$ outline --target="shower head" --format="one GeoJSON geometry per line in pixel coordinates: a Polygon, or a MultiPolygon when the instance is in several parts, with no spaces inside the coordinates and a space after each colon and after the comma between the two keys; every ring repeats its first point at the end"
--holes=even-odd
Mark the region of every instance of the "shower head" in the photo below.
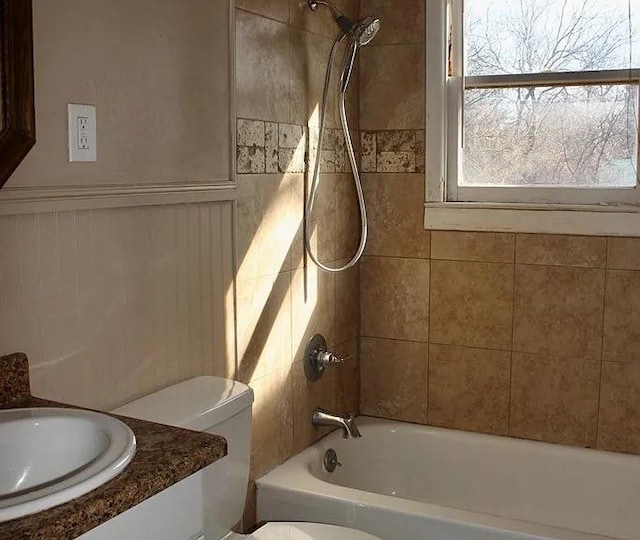
{"type": "Polygon", "coordinates": [[[380,29],[381,23],[379,18],[372,16],[367,16],[354,24],[348,34],[361,46],[367,45],[373,39],[380,29]]]}
{"type": "Polygon", "coordinates": [[[348,37],[359,46],[367,45],[375,36],[379,30],[381,22],[379,18],[371,16],[367,16],[355,23],[342,14],[331,2],[324,0],[307,0],[308,5],[311,10],[315,11],[319,5],[323,5],[330,9],[336,22],[343,32],[348,37]]]}

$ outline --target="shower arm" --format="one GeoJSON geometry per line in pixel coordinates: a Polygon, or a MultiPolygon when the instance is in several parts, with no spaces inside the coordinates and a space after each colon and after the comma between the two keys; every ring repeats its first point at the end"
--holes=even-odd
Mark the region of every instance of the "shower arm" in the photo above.
{"type": "Polygon", "coordinates": [[[355,26],[353,21],[348,18],[330,2],[325,0],[307,0],[307,3],[311,11],[316,11],[319,5],[322,5],[328,8],[331,12],[337,24],[344,34],[348,34],[355,26]]]}
{"type": "Polygon", "coordinates": [[[343,15],[333,4],[327,1],[323,0],[308,0],[308,6],[312,11],[316,11],[319,5],[323,5],[330,9],[335,18],[343,17],[343,15]]]}

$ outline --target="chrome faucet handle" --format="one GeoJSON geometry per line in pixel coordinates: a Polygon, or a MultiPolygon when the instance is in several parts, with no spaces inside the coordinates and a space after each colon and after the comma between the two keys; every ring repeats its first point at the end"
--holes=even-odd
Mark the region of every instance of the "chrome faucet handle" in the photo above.
{"type": "Polygon", "coordinates": [[[345,363],[345,358],[341,358],[332,353],[328,351],[324,351],[318,350],[318,356],[317,361],[322,363],[325,366],[336,365],[340,365],[345,363]]]}
{"type": "Polygon", "coordinates": [[[344,364],[346,360],[350,358],[350,355],[341,358],[328,350],[325,338],[321,334],[316,334],[311,339],[307,345],[303,360],[305,373],[308,380],[313,381],[319,380],[327,367],[340,366],[344,364]]]}

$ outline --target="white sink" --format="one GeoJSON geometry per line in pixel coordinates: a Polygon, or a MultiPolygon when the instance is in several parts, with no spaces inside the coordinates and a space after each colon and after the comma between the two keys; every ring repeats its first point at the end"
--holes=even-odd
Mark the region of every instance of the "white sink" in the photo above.
{"type": "Polygon", "coordinates": [[[104,414],[76,409],[56,408],[0,409],[0,522],[9,520],[44,510],[71,500],[87,493],[113,478],[125,468],[134,455],[136,445],[134,433],[123,422],[104,414]]]}

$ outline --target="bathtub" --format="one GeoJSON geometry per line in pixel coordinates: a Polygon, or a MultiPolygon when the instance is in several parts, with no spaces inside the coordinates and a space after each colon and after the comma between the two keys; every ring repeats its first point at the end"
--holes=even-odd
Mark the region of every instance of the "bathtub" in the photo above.
{"type": "Polygon", "coordinates": [[[360,416],[357,423],[364,437],[357,440],[343,440],[340,433],[334,432],[256,481],[258,520],[304,520],[350,526],[389,540],[513,540],[556,539],[565,540],[640,539],[640,457],[429,427],[360,416]],[[322,468],[322,457],[329,447],[335,449],[342,466],[330,474],[322,468]]]}

